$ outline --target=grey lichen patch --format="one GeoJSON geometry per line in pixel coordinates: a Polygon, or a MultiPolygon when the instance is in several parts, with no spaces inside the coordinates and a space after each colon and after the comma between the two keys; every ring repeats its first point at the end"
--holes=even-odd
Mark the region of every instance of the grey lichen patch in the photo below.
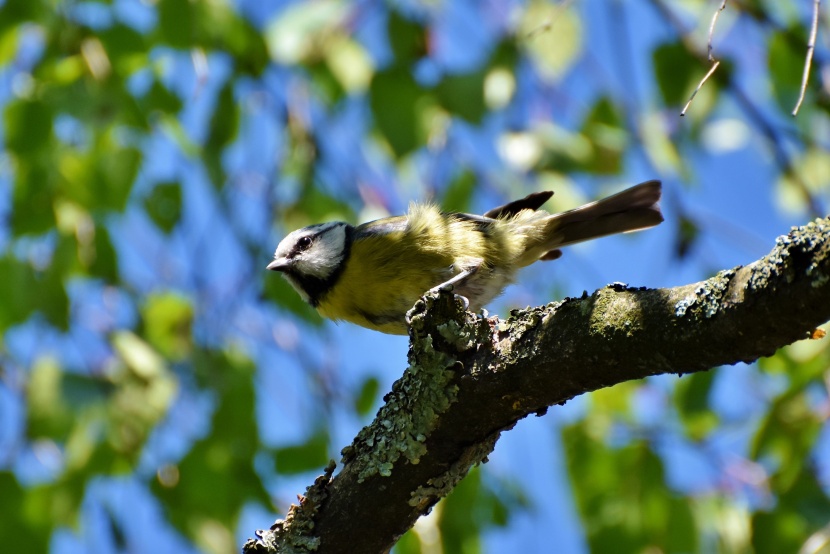
{"type": "Polygon", "coordinates": [[[438,476],[428,480],[426,486],[420,486],[412,493],[408,504],[423,510],[449,494],[455,487],[467,474],[474,465],[485,462],[488,455],[492,452],[501,433],[495,433],[483,441],[467,448],[458,460],[453,463],[447,471],[438,476]]]}
{"type": "Polygon", "coordinates": [[[736,269],[722,270],[713,277],[699,284],[692,293],[679,301],[675,305],[675,315],[682,318],[694,308],[695,313],[708,319],[716,315],[722,307],[724,298],[732,279],[736,274],[736,269]]]}
{"type": "Polygon", "coordinates": [[[464,352],[473,348],[480,344],[485,340],[489,334],[489,325],[486,320],[480,318],[474,319],[470,313],[471,318],[466,319],[463,325],[455,320],[450,320],[436,326],[436,328],[445,342],[451,345],[459,352],[464,352]]]}
{"type": "Polygon", "coordinates": [[[552,309],[548,307],[529,307],[522,310],[511,310],[509,319],[499,323],[498,330],[500,336],[499,343],[499,355],[508,363],[514,362],[519,359],[533,356],[538,353],[536,344],[531,344],[529,348],[525,347],[513,349],[513,344],[520,344],[522,338],[528,333],[535,331],[546,319],[552,313],[552,309]]]}
{"type": "MultiPolygon", "coordinates": [[[[402,377],[394,383],[374,421],[360,431],[353,445],[343,450],[343,463],[350,463],[358,472],[358,483],[374,475],[391,476],[395,463],[403,457],[413,464],[417,464],[426,452],[425,441],[434,428],[440,415],[445,412],[456,399],[458,387],[453,381],[460,363],[452,356],[435,348],[433,336],[426,332],[426,314],[438,297],[427,296],[425,303],[421,300],[409,314],[411,333],[411,347],[409,353],[409,366],[402,377]]],[[[442,339],[459,350],[468,349],[475,345],[475,330],[470,331],[451,317],[436,326],[442,339]]],[[[456,312],[457,317],[465,317],[463,312],[456,312]]],[[[441,309],[446,308],[446,304],[437,307],[441,309]]]]}
{"type": "Polygon", "coordinates": [[[305,496],[300,497],[300,505],[290,505],[286,518],[277,520],[269,530],[260,530],[256,532],[258,539],[249,539],[243,547],[243,554],[279,552],[289,554],[306,554],[318,550],[320,538],[314,535],[315,520],[321,504],[328,497],[328,487],[336,465],[332,459],[325,469],[324,474],[318,477],[312,485],[307,488],[305,496]]]}
{"type": "Polygon", "coordinates": [[[775,281],[782,278],[787,283],[791,283],[801,270],[809,278],[813,287],[819,287],[830,281],[830,275],[826,269],[830,255],[830,220],[826,218],[815,220],[802,227],[793,227],[788,235],[777,237],[775,248],[766,256],[752,265],[752,273],[747,285],[749,291],[775,287],[775,281]],[[810,261],[806,267],[800,266],[795,259],[805,257],[810,261]]]}

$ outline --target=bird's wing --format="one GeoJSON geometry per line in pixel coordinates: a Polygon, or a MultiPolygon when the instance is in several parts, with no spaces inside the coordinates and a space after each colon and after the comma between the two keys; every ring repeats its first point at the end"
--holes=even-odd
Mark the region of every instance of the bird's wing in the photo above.
{"type": "Polygon", "coordinates": [[[512,216],[524,210],[537,210],[548,200],[554,195],[553,191],[544,191],[531,194],[523,198],[492,209],[482,215],[492,219],[503,218],[512,216]]]}

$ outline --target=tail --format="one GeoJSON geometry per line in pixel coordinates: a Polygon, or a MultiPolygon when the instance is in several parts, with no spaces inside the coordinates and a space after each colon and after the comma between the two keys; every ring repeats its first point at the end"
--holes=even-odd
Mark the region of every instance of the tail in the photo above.
{"type": "Polygon", "coordinates": [[[569,211],[551,215],[546,221],[543,243],[531,249],[536,255],[534,259],[555,259],[558,255],[557,249],[565,246],[614,234],[636,231],[656,226],[664,220],[658,205],[661,195],[661,181],[652,180],[637,185],[614,195],[569,211]]]}

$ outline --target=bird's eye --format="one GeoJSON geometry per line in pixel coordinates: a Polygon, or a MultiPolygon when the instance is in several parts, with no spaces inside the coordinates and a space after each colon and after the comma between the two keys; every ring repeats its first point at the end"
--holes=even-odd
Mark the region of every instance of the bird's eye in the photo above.
{"type": "Polygon", "coordinates": [[[304,251],[310,247],[312,243],[312,238],[308,236],[305,236],[300,238],[297,242],[297,247],[300,251],[304,251]]]}

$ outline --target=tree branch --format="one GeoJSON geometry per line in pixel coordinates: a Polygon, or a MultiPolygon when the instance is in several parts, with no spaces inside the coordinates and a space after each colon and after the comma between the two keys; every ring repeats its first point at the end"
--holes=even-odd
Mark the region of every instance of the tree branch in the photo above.
{"type": "Polygon", "coordinates": [[[722,271],[707,281],[668,289],[632,288],[616,283],[578,299],[571,299],[513,313],[508,320],[480,319],[462,310],[461,303],[448,294],[424,298],[411,311],[409,367],[387,396],[374,422],[360,432],[352,445],[343,450],[343,470],[332,480],[333,462],[284,519],[245,544],[244,552],[386,552],[415,521],[452,490],[474,464],[486,461],[501,433],[529,414],[542,415],[550,405],[561,404],[578,395],[629,380],[667,373],[684,374],[771,355],[780,347],[810,336],[815,327],[830,319],[830,217],[797,228],[777,239],[775,248],[766,256],[748,266],[722,271]]]}

